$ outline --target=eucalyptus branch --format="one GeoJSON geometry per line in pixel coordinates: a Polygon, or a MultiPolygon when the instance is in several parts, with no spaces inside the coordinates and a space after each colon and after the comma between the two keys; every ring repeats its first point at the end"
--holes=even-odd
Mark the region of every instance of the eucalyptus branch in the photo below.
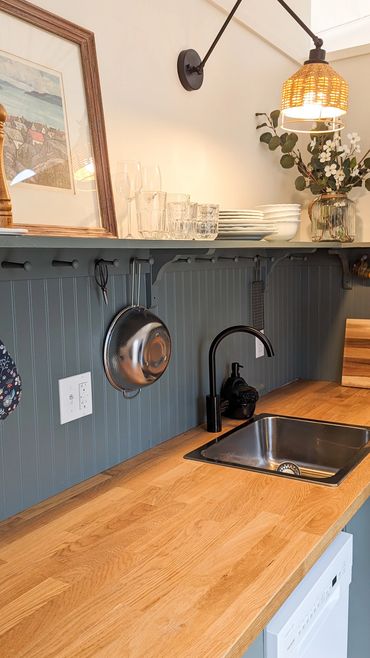
{"type": "Polygon", "coordinates": [[[257,128],[266,127],[266,131],[261,136],[260,140],[266,144],[273,151],[280,147],[282,152],[280,162],[283,168],[288,169],[296,167],[300,175],[295,181],[296,189],[302,191],[309,186],[313,194],[318,194],[324,190],[332,192],[348,192],[355,186],[360,187],[364,182],[366,189],[370,190],[370,168],[363,164],[370,153],[370,148],[357,163],[357,156],[359,139],[355,132],[351,137],[349,146],[342,147],[341,137],[338,133],[316,136],[311,141],[307,148],[311,158],[306,165],[298,145],[298,136],[294,133],[287,133],[279,134],[278,127],[279,110],[275,110],[269,114],[263,113],[258,113],[258,117],[264,117],[264,123],[257,128]],[[351,173],[356,169],[357,173],[355,176],[351,173]]]}
{"type": "Polygon", "coordinates": [[[369,154],[370,153],[370,149],[368,149],[368,150],[358,163],[357,167],[358,165],[360,168],[361,163],[364,162],[364,161],[369,154]]]}

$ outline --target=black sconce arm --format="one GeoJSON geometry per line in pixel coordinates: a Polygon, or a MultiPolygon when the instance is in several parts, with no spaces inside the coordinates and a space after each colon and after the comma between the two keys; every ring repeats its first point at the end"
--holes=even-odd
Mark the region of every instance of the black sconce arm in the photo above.
{"type": "MultiPolygon", "coordinates": [[[[243,0],[237,0],[211,45],[203,59],[201,59],[198,53],[192,49],[181,51],[178,57],[177,67],[178,73],[181,83],[186,90],[190,91],[199,89],[202,85],[204,76],[204,67],[214,49],[243,0]]],[[[302,20],[289,6],[284,0],[276,0],[306,32],[311,37],[316,47],[310,51],[310,61],[315,62],[325,60],[325,51],[321,49],[323,44],[323,40],[313,33],[309,27],[302,20]]]]}

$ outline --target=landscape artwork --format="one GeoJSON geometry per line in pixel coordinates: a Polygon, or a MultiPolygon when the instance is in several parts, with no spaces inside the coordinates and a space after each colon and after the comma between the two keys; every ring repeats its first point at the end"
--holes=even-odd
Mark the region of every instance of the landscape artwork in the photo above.
{"type": "Polygon", "coordinates": [[[8,116],[5,126],[4,155],[6,176],[11,186],[19,182],[68,190],[73,190],[72,182],[66,119],[63,98],[63,88],[61,75],[57,72],[49,70],[6,53],[0,52],[0,102],[6,109],[8,116]]]}

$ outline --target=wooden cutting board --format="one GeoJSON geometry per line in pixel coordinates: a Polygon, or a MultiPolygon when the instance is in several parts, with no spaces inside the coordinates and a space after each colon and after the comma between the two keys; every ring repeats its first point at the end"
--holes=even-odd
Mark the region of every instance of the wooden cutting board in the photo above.
{"type": "Polygon", "coordinates": [[[347,386],[365,388],[370,388],[370,319],[346,319],[346,326],[343,358],[342,377],[342,385],[347,386]]]}

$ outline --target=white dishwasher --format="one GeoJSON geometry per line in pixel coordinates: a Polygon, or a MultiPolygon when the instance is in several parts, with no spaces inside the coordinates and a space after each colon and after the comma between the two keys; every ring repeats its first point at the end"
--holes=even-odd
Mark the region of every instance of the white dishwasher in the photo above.
{"type": "Polygon", "coordinates": [[[352,563],[352,535],[341,532],[288,598],[264,630],[264,658],[347,658],[349,586],[351,581],[352,563]]]}

